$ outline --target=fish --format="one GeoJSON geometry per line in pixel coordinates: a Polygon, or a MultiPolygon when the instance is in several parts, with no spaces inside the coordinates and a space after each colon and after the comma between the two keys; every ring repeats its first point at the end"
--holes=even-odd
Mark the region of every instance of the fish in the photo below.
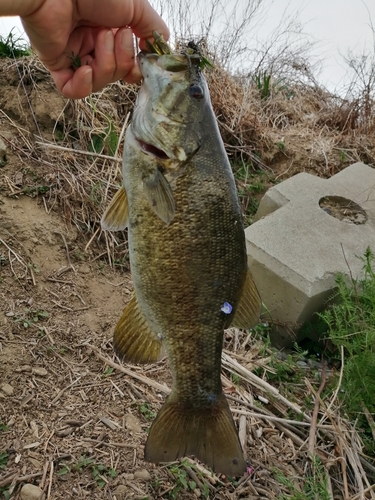
{"type": "Polygon", "coordinates": [[[202,68],[200,55],[191,51],[174,52],[154,34],[154,52],[140,51],[138,59],[143,79],[136,101],[131,122],[125,134],[123,161],[123,185],[112,200],[102,218],[102,228],[111,231],[128,229],[129,261],[135,293],[126,307],[114,331],[114,349],[119,358],[132,363],[153,363],[167,355],[173,376],[172,390],[151,426],[145,447],[145,460],[156,463],[173,461],[184,456],[193,455],[217,472],[234,477],[241,476],[246,470],[246,463],[231,412],[221,384],[221,356],[225,329],[233,326],[244,329],[253,327],[260,317],[261,300],[248,268],[243,220],[233,175],[210,100],[209,90],[202,68]]]}

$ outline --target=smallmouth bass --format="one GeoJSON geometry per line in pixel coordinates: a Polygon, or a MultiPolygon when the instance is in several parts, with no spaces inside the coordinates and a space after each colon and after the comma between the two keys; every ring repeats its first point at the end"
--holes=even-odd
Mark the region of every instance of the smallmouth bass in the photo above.
{"type": "Polygon", "coordinates": [[[250,328],[258,321],[261,305],[258,293],[248,270],[243,222],[233,176],[211,105],[208,87],[200,67],[201,59],[198,54],[173,54],[163,40],[161,45],[155,33],[154,53],[141,52],[138,57],[143,79],[134,110],[132,121],[126,132],[123,161],[123,186],[114,197],[102,219],[102,229],[119,230],[128,227],[129,258],[135,293],[115,328],[114,347],[120,358],[133,363],[147,363],[160,359],[164,348],[170,361],[173,378],[172,390],[151,427],[145,449],[145,459],[152,462],[169,462],[186,455],[193,455],[218,472],[237,477],[247,470],[234,422],[221,385],[221,357],[224,329],[229,327],[250,328]]]}

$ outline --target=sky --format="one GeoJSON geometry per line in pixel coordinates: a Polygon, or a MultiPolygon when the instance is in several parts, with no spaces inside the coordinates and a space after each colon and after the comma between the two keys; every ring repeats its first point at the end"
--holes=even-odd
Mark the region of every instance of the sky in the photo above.
{"type": "MultiPolygon", "coordinates": [[[[273,0],[264,0],[271,2],[269,9],[258,30],[258,35],[267,40],[267,36],[280,24],[280,20],[287,14],[293,16],[296,12],[305,32],[316,42],[313,54],[320,63],[322,68],[318,81],[332,91],[341,91],[350,80],[350,74],[343,58],[348,55],[349,50],[358,55],[363,54],[365,50],[375,52],[375,35],[371,27],[371,23],[375,24],[375,0],[273,0]]],[[[0,18],[0,35],[6,36],[12,28],[16,27],[18,33],[23,33],[22,25],[18,18],[0,18]]]]}

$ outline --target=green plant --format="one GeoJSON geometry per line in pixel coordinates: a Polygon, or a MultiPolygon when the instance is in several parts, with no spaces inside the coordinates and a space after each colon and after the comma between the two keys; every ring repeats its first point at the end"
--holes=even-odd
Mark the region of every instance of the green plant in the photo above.
{"type": "Polygon", "coordinates": [[[12,29],[10,33],[6,37],[0,36],[0,58],[18,58],[26,56],[30,56],[32,53],[30,46],[28,45],[22,37],[16,37],[12,29]]]}
{"type": "Polygon", "coordinates": [[[112,367],[108,367],[102,375],[103,378],[108,376],[112,374],[114,372],[114,368],[112,367]]]}
{"type": "Polygon", "coordinates": [[[271,93],[271,79],[272,75],[265,72],[263,72],[263,73],[255,75],[254,76],[254,81],[257,87],[260,94],[261,99],[266,99],[270,97],[271,93]]]}
{"type": "Polygon", "coordinates": [[[81,67],[82,64],[81,59],[79,55],[74,55],[76,54],[72,51],[70,56],[67,57],[72,61],[72,66],[77,69],[77,68],[81,67]]]}
{"type": "Polygon", "coordinates": [[[89,468],[91,471],[92,475],[98,486],[100,488],[104,487],[106,483],[104,476],[107,476],[112,478],[116,477],[117,473],[113,468],[107,467],[104,465],[95,463],[94,459],[81,456],[78,462],[74,463],[66,464],[61,466],[57,473],[58,476],[63,476],[68,474],[71,472],[78,472],[84,469],[89,468]]]}
{"type": "Polygon", "coordinates": [[[100,154],[103,150],[105,148],[108,155],[114,156],[117,149],[118,141],[118,136],[115,130],[113,122],[107,117],[108,124],[103,133],[91,134],[91,143],[89,149],[92,153],[93,152],[100,154]]]}
{"type": "Polygon", "coordinates": [[[0,266],[5,266],[9,263],[8,259],[4,254],[0,254],[0,266]]]}
{"type": "Polygon", "coordinates": [[[254,75],[253,80],[259,92],[260,96],[262,100],[266,100],[272,96],[272,92],[279,92],[282,90],[284,90],[289,98],[291,98],[291,94],[290,89],[286,86],[282,84],[283,80],[284,79],[280,79],[273,82],[272,74],[265,71],[254,75]]]}
{"type": "Polygon", "coordinates": [[[14,316],[14,322],[17,323],[22,323],[22,324],[25,329],[29,328],[33,326],[40,321],[41,321],[49,317],[49,313],[46,311],[41,311],[37,309],[25,309],[23,314],[19,316],[14,316]]]}
{"type": "MultiPolygon", "coordinates": [[[[183,460],[180,464],[176,464],[168,466],[168,469],[175,479],[175,485],[172,490],[168,494],[168,496],[173,499],[179,499],[181,496],[181,492],[183,491],[187,492],[196,490],[198,486],[196,482],[190,479],[187,471],[190,469],[194,469],[194,466],[185,460],[183,460]]],[[[200,491],[203,498],[208,498],[209,490],[205,482],[202,481],[200,491]]],[[[199,477],[200,473],[196,470],[194,470],[195,474],[199,477]]]]}
{"type": "Polygon", "coordinates": [[[288,489],[290,493],[282,493],[279,500],[330,500],[331,497],[327,487],[327,481],[324,467],[319,457],[313,457],[310,468],[310,473],[305,475],[303,481],[301,490],[301,483],[299,482],[298,489],[295,483],[291,478],[285,476],[281,471],[274,469],[274,473],[278,482],[288,489]]]}
{"type": "Polygon", "coordinates": [[[0,423],[0,432],[4,432],[8,431],[8,429],[7,425],[2,423],[1,421],[0,423]]]}
{"type": "Polygon", "coordinates": [[[363,438],[367,446],[367,453],[375,453],[374,445],[371,435],[370,425],[364,414],[364,408],[371,414],[375,414],[375,279],[374,264],[375,258],[370,248],[368,248],[361,259],[363,263],[363,278],[349,281],[341,274],[336,277],[337,290],[333,298],[334,302],[324,311],[318,315],[326,324],[329,338],[335,348],[333,355],[341,360],[341,350],[343,350],[345,359],[343,375],[339,396],[343,402],[345,410],[350,418],[357,419],[359,428],[363,429],[364,433],[363,438]]]}
{"type": "Polygon", "coordinates": [[[77,261],[84,261],[86,260],[86,256],[85,253],[78,249],[75,249],[73,253],[72,252],[72,257],[77,261]]]}
{"type": "Polygon", "coordinates": [[[148,403],[144,402],[139,405],[139,409],[142,414],[145,418],[145,419],[149,421],[154,419],[156,417],[156,413],[153,409],[148,403]]]}
{"type": "Polygon", "coordinates": [[[0,470],[5,469],[6,466],[9,458],[8,454],[5,452],[0,452],[0,470]]]}

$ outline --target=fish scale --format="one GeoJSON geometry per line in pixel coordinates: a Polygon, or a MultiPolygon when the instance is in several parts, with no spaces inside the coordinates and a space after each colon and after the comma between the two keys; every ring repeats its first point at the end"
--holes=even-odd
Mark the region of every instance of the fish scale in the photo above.
{"type": "Polygon", "coordinates": [[[239,476],[247,469],[229,406],[221,388],[221,357],[224,329],[232,325],[250,329],[259,317],[261,302],[248,270],[243,222],[234,179],[210,102],[208,87],[198,64],[185,55],[140,54],[139,61],[144,78],[135,108],[132,122],[125,136],[123,169],[124,187],[111,203],[102,221],[103,228],[112,229],[128,228],[130,264],[135,294],[115,329],[114,346],[119,356],[130,362],[153,362],[161,357],[165,349],[171,366],[173,381],[171,393],[151,426],[145,449],[145,459],[155,462],[171,461],[187,454],[194,455],[219,472],[233,476],[239,476]]]}

